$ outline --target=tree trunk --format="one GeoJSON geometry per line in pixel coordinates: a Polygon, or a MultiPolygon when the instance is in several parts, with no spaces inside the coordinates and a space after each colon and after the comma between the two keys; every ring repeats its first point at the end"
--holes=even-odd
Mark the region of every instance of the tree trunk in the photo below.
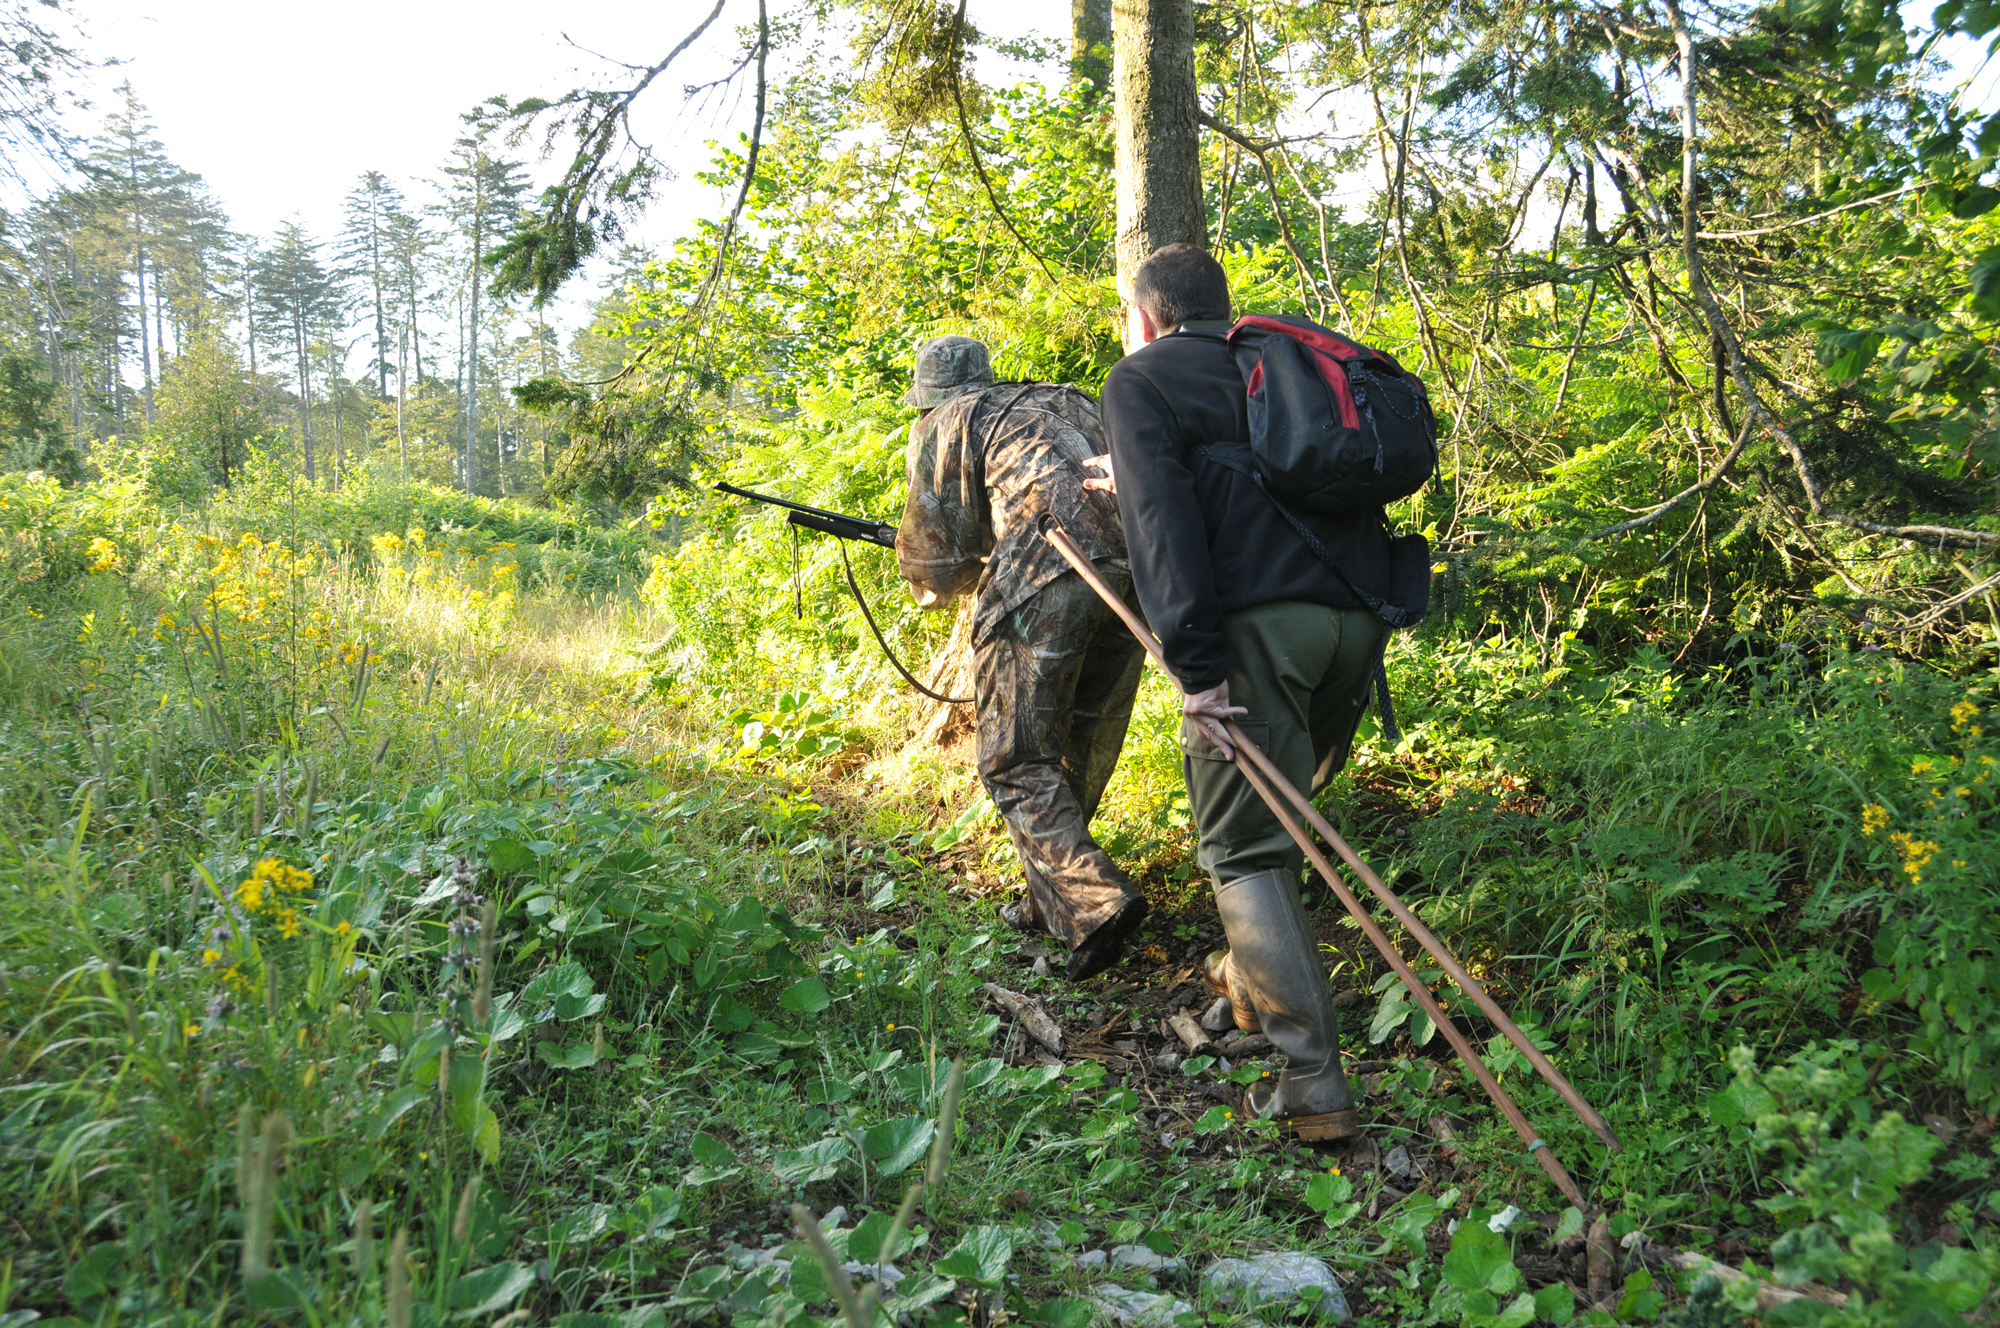
{"type": "Polygon", "coordinates": [[[1116,137],[1117,287],[1122,300],[1130,298],[1132,276],[1140,264],[1158,248],[1173,243],[1205,244],[1205,221],[1199,169],[1198,106],[1194,69],[1192,0],[1117,0],[1112,10],[1116,137]]]}
{"type": "Polygon", "coordinates": [[[1106,57],[1112,45],[1112,0],[1072,0],[1072,49],[1071,64],[1072,78],[1087,81],[1101,92],[1107,83],[1111,69],[1106,57]]]}
{"type": "Polygon", "coordinates": [[[406,327],[399,330],[398,359],[398,393],[396,401],[396,429],[399,458],[399,477],[407,481],[407,450],[404,415],[407,386],[406,376],[408,331],[406,327]]]}

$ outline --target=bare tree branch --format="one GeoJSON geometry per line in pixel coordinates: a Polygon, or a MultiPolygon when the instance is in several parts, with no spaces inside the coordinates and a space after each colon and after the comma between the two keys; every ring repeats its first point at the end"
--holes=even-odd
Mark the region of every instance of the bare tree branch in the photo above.
{"type": "Polygon", "coordinates": [[[1626,535],[1655,523],[1690,498],[1705,493],[1721,481],[1745,450],[1752,432],[1747,422],[1731,448],[1710,472],[1698,482],[1638,517],[1588,534],[1584,539],[1597,540],[1626,535]]]}
{"type": "Polygon", "coordinates": [[[1693,44],[1679,0],[1664,0],[1675,34],[1683,88],[1682,121],[1683,153],[1681,230],[1689,291],[1715,336],[1727,351],[1730,375],[1744,401],[1750,418],[1790,457],[1814,517],[1866,533],[1943,546],[1990,548],[2000,544],[2000,533],[1945,526],[1888,524],[1868,520],[1831,508],[1797,438],[1771,410],[1755,384],[1739,338],[1724,315],[1703,269],[1696,206],[1698,178],[1697,91],[1693,44]]]}

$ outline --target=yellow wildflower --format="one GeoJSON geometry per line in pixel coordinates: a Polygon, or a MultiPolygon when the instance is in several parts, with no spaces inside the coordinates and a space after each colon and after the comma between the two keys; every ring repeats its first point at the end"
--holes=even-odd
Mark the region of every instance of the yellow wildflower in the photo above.
{"type": "Polygon", "coordinates": [[[204,965],[212,965],[220,959],[221,954],[218,949],[212,947],[203,949],[201,956],[201,960],[204,965]]]}
{"type": "Polygon", "coordinates": [[[1886,827],[1890,818],[1887,810],[1883,805],[1870,803],[1862,807],[1862,825],[1865,834],[1871,836],[1886,827]]]}
{"type": "Polygon", "coordinates": [[[294,939],[300,934],[300,925],[298,913],[295,909],[285,908],[280,911],[277,916],[280,936],[285,939],[294,939]]]}
{"type": "Polygon", "coordinates": [[[1940,846],[1934,842],[1919,839],[1903,832],[1891,832],[1890,839],[1904,855],[1903,869],[1913,882],[1921,882],[1923,870],[1939,850],[1940,846]]]}
{"type": "Polygon", "coordinates": [[[120,551],[114,542],[104,537],[97,537],[92,539],[88,547],[88,553],[91,560],[88,571],[94,574],[118,569],[121,559],[120,551]]]}
{"type": "Polygon", "coordinates": [[[1933,769],[1933,762],[1927,758],[1920,758],[1912,762],[1911,771],[1913,775],[1921,775],[1933,769]]]}
{"type": "Polygon", "coordinates": [[[1954,731],[1961,731],[1978,714],[1978,706],[1970,700],[1962,700],[1951,708],[1951,713],[1954,731]]]}
{"type": "Polygon", "coordinates": [[[185,1025],[183,1031],[185,1037],[191,1038],[197,1036],[201,1031],[201,1024],[192,1022],[185,1025]]]}
{"type": "Polygon", "coordinates": [[[333,930],[335,935],[343,937],[351,933],[354,929],[350,923],[344,920],[336,925],[333,930]]]}

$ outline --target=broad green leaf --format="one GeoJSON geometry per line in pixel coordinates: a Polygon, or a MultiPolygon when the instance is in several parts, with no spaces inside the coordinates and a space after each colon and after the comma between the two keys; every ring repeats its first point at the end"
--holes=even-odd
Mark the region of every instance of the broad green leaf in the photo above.
{"type": "Polygon", "coordinates": [[[529,869],[535,864],[536,858],[521,841],[510,839],[502,839],[491,842],[487,847],[487,865],[497,873],[515,873],[529,869]]]}
{"type": "Polygon", "coordinates": [[[1567,1325],[1575,1316],[1575,1298],[1570,1286],[1561,1282],[1555,1282],[1538,1290],[1534,1295],[1534,1307],[1536,1316],[1558,1326],[1567,1325]]]}
{"type": "Polygon", "coordinates": [[[1558,1243],[1571,1239],[1582,1234],[1585,1226],[1585,1217],[1581,1210],[1572,1205],[1565,1209],[1550,1239],[1551,1244],[1558,1243]]]}
{"type": "Polygon", "coordinates": [[[789,1184],[806,1185],[825,1181],[836,1175],[840,1167],[852,1159],[852,1148],[849,1140],[843,1136],[832,1136],[799,1150],[777,1150],[773,1158],[772,1169],[777,1178],[789,1184]]]}
{"type": "Polygon", "coordinates": [[[454,1280],[448,1291],[448,1304],[460,1317],[469,1318],[505,1309],[534,1283],[534,1275],[531,1269],[519,1263],[510,1261],[465,1274],[454,1280]]]}
{"type": "Polygon", "coordinates": [[[588,1043],[562,1045],[552,1041],[541,1041],[536,1044],[537,1057],[554,1068],[565,1069],[585,1069],[597,1064],[594,1047],[588,1043]]]}
{"type": "Polygon", "coordinates": [[[1037,1308],[1029,1318],[1033,1322],[1048,1325],[1048,1328],[1089,1328],[1096,1311],[1094,1303],[1086,1299],[1067,1297],[1050,1300],[1037,1308]]]}
{"type": "Polygon", "coordinates": [[[997,1285],[1005,1274],[1013,1249],[1011,1237],[1006,1228],[995,1226],[980,1226],[967,1233],[949,1255],[933,1264],[933,1270],[940,1276],[972,1281],[987,1286],[997,1285]]]}
{"type": "Polygon", "coordinates": [[[1519,1287],[1522,1277],[1513,1264],[1510,1246],[1504,1236],[1492,1231],[1478,1210],[1461,1224],[1443,1261],[1443,1275],[1446,1283],[1465,1292],[1486,1290],[1497,1297],[1510,1294],[1519,1287]]]}
{"type": "Polygon", "coordinates": [[[370,1141],[379,1141],[403,1114],[426,1099],[430,1095],[425,1089],[418,1087],[406,1087],[389,1096],[376,1113],[368,1133],[370,1141]]]}
{"type": "Polygon", "coordinates": [[[884,1123],[867,1131],[862,1138],[863,1151],[881,1175],[892,1176],[900,1173],[925,1154],[935,1135],[935,1126],[928,1117],[906,1117],[884,1123]]]}
{"type": "Polygon", "coordinates": [[[816,1014],[830,1007],[831,998],[825,985],[818,977],[809,976],[799,980],[786,989],[779,998],[779,1004],[784,1008],[804,1014],[816,1014]]]}
{"type": "Polygon", "coordinates": [[[1315,1211],[1325,1214],[1352,1198],[1353,1184],[1345,1175],[1323,1172],[1315,1175],[1307,1185],[1304,1197],[1307,1205],[1315,1211]]]}
{"type": "Polygon", "coordinates": [[[727,1144],[706,1132],[695,1134],[690,1143],[691,1152],[698,1163],[711,1166],[732,1166],[737,1160],[736,1154],[727,1144]]]}

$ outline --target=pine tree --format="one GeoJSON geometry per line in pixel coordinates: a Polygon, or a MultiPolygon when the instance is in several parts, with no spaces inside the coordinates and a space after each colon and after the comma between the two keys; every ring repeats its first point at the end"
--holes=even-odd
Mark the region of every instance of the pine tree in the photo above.
{"type": "Polygon", "coordinates": [[[463,483],[466,493],[474,493],[477,474],[478,420],[478,340],[481,282],[488,255],[495,238],[507,234],[520,217],[520,198],[527,188],[518,162],[497,158],[488,152],[488,140],[495,126],[478,111],[466,117],[473,131],[456,142],[452,162],[443,169],[450,182],[446,210],[469,247],[468,301],[464,317],[469,339],[465,361],[465,422],[463,483]]]}
{"type": "Polygon", "coordinates": [[[368,369],[375,375],[380,396],[386,399],[391,354],[388,310],[395,293],[395,254],[392,230],[395,220],[405,214],[406,203],[400,191],[381,172],[365,172],[347,196],[340,252],[343,260],[364,285],[373,307],[374,354],[368,369]]]}
{"type": "Polygon", "coordinates": [[[255,273],[254,302],[259,319],[259,333],[291,356],[298,390],[304,472],[309,483],[316,479],[315,449],[311,420],[312,388],[312,360],[315,345],[343,323],[348,307],[348,293],[340,277],[320,260],[320,247],[296,221],[281,224],[272,247],[259,260],[255,273]]]}

